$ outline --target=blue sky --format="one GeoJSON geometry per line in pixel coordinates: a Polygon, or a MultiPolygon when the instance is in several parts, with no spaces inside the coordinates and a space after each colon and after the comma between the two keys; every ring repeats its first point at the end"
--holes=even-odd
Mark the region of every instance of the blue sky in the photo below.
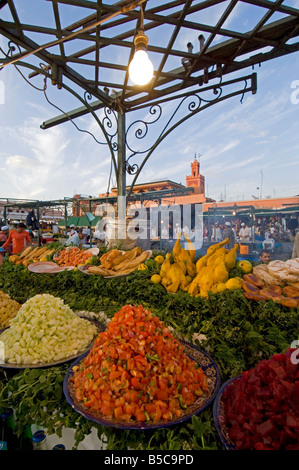
{"type": "MultiPolygon", "coordinates": [[[[173,131],[157,148],[146,164],[137,182],[141,183],[168,179],[184,184],[191,170],[190,164],[195,154],[200,156],[201,171],[206,177],[206,195],[219,201],[222,196],[226,201],[248,199],[255,197],[280,197],[298,195],[299,155],[298,125],[299,121],[299,53],[294,53],[265,63],[253,70],[257,73],[258,91],[256,95],[246,93],[241,104],[238,96],[215,105],[192,117],[173,131]]],[[[40,129],[41,123],[56,116],[61,112],[48,104],[43,94],[27,84],[11,64],[0,72],[0,82],[4,92],[0,107],[0,198],[8,197],[45,200],[69,197],[78,194],[94,196],[106,192],[110,167],[110,154],[106,145],[99,145],[89,134],[80,132],[69,122],[47,130],[40,129]]],[[[47,94],[52,102],[66,111],[81,106],[74,98],[48,84],[47,94]]],[[[76,124],[82,129],[91,131],[101,141],[99,130],[92,117],[87,116],[76,120],[76,124]]],[[[255,17],[237,11],[229,26],[233,29],[235,23],[242,22],[248,30],[257,22],[255,17]]],[[[7,40],[1,37],[0,46],[7,51],[7,40]]],[[[32,82],[37,86],[43,86],[42,78],[37,78],[32,82]]],[[[240,71],[237,76],[251,74],[252,69],[240,71]]],[[[298,1],[289,0],[288,5],[298,7],[298,1]]],[[[167,104],[167,112],[172,113],[174,104],[167,104]]],[[[114,173],[112,173],[112,187],[116,183],[114,173]]],[[[193,38],[181,37],[187,42],[193,38]]],[[[133,116],[127,118],[128,126],[133,116]]],[[[42,24],[47,21],[43,15],[42,24]]],[[[23,21],[31,21],[25,17],[23,21]]]]}

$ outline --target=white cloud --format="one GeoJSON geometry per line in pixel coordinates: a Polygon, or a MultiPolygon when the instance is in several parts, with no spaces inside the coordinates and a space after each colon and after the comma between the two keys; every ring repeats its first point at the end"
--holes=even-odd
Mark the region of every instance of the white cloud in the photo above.
{"type": "Polygon", "coordinates": [[[25,169],[32,169],[36,167],[37,164],[39,167],[39,163],[28,158],[24,156],[18,155],[13,155],[6,158],[5,163],[9,169],[19,169],[17,168],[25,169]]]}

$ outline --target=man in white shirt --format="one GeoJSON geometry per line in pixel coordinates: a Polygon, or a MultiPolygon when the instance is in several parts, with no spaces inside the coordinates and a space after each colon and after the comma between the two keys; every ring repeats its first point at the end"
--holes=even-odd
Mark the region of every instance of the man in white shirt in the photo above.
{"type": "Polygon", "coordinates": [[[78,233],[77,232],[75,229],[75,225],[71,224],[73,225],[70,225],[70,230],[71,228],[70,235],[71,236],[72,236],[78,233]]]}
{"type": "Polygon", "coordinates": [[[245,242],[249,242],[251,238],[251,231],[249,227],[247,227],[245,223],[241,223],[241,228],[239,232],[239,235],[240,241],[245,242]]]}
{"type": "Polygon", "coordinates": [[[212,230],[212,235],[211,240],[215,242],[220,242],[222,237],[221,236],[221,230],[218,223],[215,223],[215,225],[212,230]]]}
{"type": "Polygon", "coordinates": [[[71,224],[73,225],[67,226],[67,233],[69,238],[74,235],[78,233],[77,232],[75,229],[75,225],[71,224]]]}
{"type": "Polygon", "coordinates": [[[65,246],[70,246],[72,244],[78,246],[81,244],[81,241],[77,232],[74,233],[74,234],[70,236],[68,240],[65,242],[65,246]]]}

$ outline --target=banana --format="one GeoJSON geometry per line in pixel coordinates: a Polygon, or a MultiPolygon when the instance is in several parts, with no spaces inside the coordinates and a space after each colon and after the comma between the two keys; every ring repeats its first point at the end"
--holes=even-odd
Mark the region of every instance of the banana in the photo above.
{"type": "Polygon", "coordinates": [[[45,251],[40,254],[38,254],[37,259],[39,259],[40,261],[40,259],[50,255],[56,250],[54,249],[46,249],[46,251],[45,251]]]}
{"type": "Polygon", "coordinates": [[[30,246],[29,246],[23,250],[23,251],[20,255],[20,259],[24,259],[30,252],[30,250],[31,252],[33,248],[31,244],[30,246]]]}
{"type": "Polygon", "coordinates": [[[115,271],[118,271],[122,269],[127,270],[135,267],[135,268],[144,262],[148,257],[149,256],[147,252],[146,251],[141,254],[142,255],[137,256],[134,260],[128,262],[128,261],[117,266],[114,267],[115,271]]]}
{"type": "Polygon", "coordinates": [[[32,248],[34,249],[30,251],[23,259],[25,259],[29,257],[31,259],[32,259],[39,249],[39,247],[35,247],[37,248],[32,248]]]}
{"type": "Polygon", "coordinates": [[[104,269],[99,266],[89,266],[88,271],[89,272],[93,274],[102,275],[100,276],[105,276],[109,275],[109,272],[105,269],[104,269]]]}

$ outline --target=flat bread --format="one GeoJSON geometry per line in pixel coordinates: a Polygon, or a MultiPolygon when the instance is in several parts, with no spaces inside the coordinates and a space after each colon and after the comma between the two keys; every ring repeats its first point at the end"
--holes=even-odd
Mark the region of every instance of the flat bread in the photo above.
{"type": "Polygon", "coordinates": [[[260,278],[251,273],[247,274],[246,273],[243,277],[244,281],[248,282],[258,287],[264,287],[264,281],[260,278]]]}
{"type": "Polygon", "coordinates": [[[289,270],[290,274],[294,274],[298,276],[298,282],[299,280],[299,258],[292,258],[294,259],[287,260],[285,263],[286,268],[289,270]]]}
{"type": "Polygon", "coordinates": [[[278,271],[278,270],[286,268],[285,267],[285,262],[281,260],[275,260],[270,262],[269,262],[267,266],[269,270],[274,270],[278,271]]]}
{"type": "Polygon", "coordinates": [[[281,294],[277,293],[274,291],[267,288],[262,288],[259,293],[264,296],[268,299],[273,299],[282,297],[281,296],[281,294]]]}
{"type": "Polygon", "coordinates": [[[287,282],[288,285],[290,285],[295,288],[299,289],[299,282],[295,282],[291,283],[292,282],[287,282]]]}
{"type": "Polygon", "coordinates": [[[266,264],[262,264],[254,267],[253,268],[253,274],[261,279],[267,284],[271,285],[282,286],[284,285],[284,281],[282,281],[279,277],[275,277],[271,272],[269,272],[266,264]]]}
{"type": "Polygon", "coordinates": [[[285,262],[280,260],[276,260],[271,262],[270,262],[267,267],[269,272],[274,276],[276,277],[280,277],[280,273],[286,271],[285,262]]]}
{"type": "Polygon", "coordinates": [[[299,297],[299,287],[298,289],[293,287],[293,286],[288,285],[290,286],[285,286],[283,289],[283,293],[288,297],[293,297],[291,298],[298,297],[299,297]]]}
{"type": "Polygon", "coordinates": [[[284,269],[274,272],[273,273],[274,276],[280,279],[285,282],[295,282],[298,280],[298,276],[294,275],[296,274],[291,274],[287,268],[284,268],[284,269]]]}

